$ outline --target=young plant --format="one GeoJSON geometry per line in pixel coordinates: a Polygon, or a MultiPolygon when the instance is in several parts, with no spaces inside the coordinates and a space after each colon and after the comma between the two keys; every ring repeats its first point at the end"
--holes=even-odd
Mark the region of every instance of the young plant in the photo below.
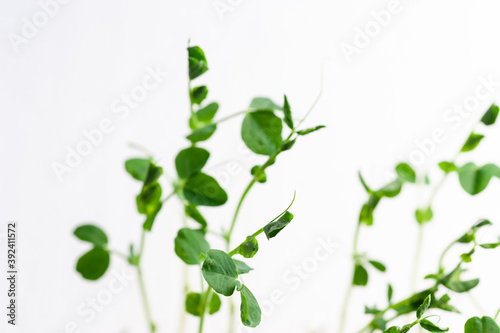
{"type": "MultiPolygon", "coordinates": [[[[413,327],[417,325],[430,332],[444,332],[448,330],[441,328],[421,316],[427,309],[432,308],[444,311],[459,312],[456,308],[448,303],[452,298],[447,294],[437,295],[443,287],[450,292],[459,293],[468,292],[479,284],[479,279],[462,281],[461,274],[465,271],[463,266],[470,262],[477,247],[485,249],[493,249],[500,246],[500,242],[480,244],[476,241],[476,233],[480,228],[491,225],[490,221],[484,220],[474,226],[465,234],[450,244],[444,251],[440,258],[438,272],[426,276],[426,279],[434,280],[434,286],[416,293],[414,289],[409,297],[397,303],[392,302],[393,287],[389,284],[388,291],[388,304],[386,308],[366,307],[365,313],[373,315],[373,319],[360,331],[407,332],[413,327]],[[460,261],[457,266],[447,272],[443,264],[443,260],[450,248],[461,244],[473,244],[472,248],[462,254],[460,261]],[[415,311],[418,319],[402,327],[391,327],[387,329],[389,323],[403,315],[406,315],[415,311]],[[387,312],[393,313],[389,318],[387,312]]],[[[395,167],[396,175],[395,180],[377,190],[370,189],[360,173],[359,178],[368,195],[368,199],[361,209],[353,243],[353,272],[352,279],[345,297],[340,322],[339,333],[344,333],[351,294],[355,287],[364,287],[368,285],[369,280],[368,265],[383,273],[387,270],[385,265],[359,252],[358,243],[360,232],[363,226],[371,226],[374,221],[374,215],[380,201],[385,198],[392,198],[398,195],[405,184],[415,184],[418,176],[408,163],[400,163],[395,167]]],[[[470,195],[476,195],[484,190],[493,177],[500,178],[500,167],[493,164],[478,166],[471,162],[460,165],[457,164],[458,157],[465,153],[473,151],[485,136],[473,130],[453,160],[439,163],[439,167],[445,174],[432,191],[427,205],[416,209],[415,218],[419,225],[418,246],[416,253],[415,266],[412,276],[414,287],[418,273],[418,265],[423,239],[424,226],[433,219],[433,201],[448,176],[453,173],[457,173],[461,187],[470,195]]],[[[494,320],[488,317],[470,319],[465,326],[465,332],[498,332],[498,327],[495,322],[499,315],[500,309],[496,315],[494,320]],[[481,330],[481,327],[488,327],[488,330],[481,330]]],[[[486,126],[490,126],[495,123],[499,112],[498,106],[492,105],[486,112],[479,122],[486,126]]],[[[426,175],[425,184],[430,185],[430,180],[426,175]]]]}
{"type": "MultiPolygon", "coordinates": [[[[231,250],[232,237],[240,210],[250,190],[255,184],[267,182],[266,170],[276,163],[278,156],[292,148],[298,138],[319,130],[325,126],[302,129],[301,125],[311,110],[307,112],[304,118],[298,121],[293,117],[290,105],[286,95],[282,106],[278,105],[268,98],[258,97],[253,99],[247,109],[218,120],[214,120],[220,105],[214,102],[204,103],[209,91],[205,85],[193,85],[194,81],[208,71],[207,58],[199,46],[188,47],[188,87],[190,106],[189,128],[191,133],[186,137],[190,144],[175,156],[174,163],[177,179],[170,184],[171,189],[166,196],[160,181],[164,169],[152,158],[133,158],[125,161],[125,169],[140,185],[140,191],[136,198],[136,206],[143,219],[138,246],[131,243],[127,254],[112,250],[108,245],[108,238],[105,232],[97,226],[88,224],[78,227],[74,232],[76,237],[91,244],[92,248],[77,260],[76,270],[86,279],[95,281],[104,275],[110,263],[111,255],[116,255],[124,259],[136,269],[146,317],[151,333],[156,331],[144,282],[142,264],[147,234],[153,231],[155,221],[168,200],[175,197],[182,203],[186,217],[196,223],[192,228],[185,224],[178,232],[173,245],[176,254],[185,264],[199,266],[202,282],[199,291],[191,291],[186,279],[185,311],[191,315],[199,317],[199,332],[203,331],[206,314],[211,315],[219,311],[222,302],[220,295],[229,297],[238,291],[241,299],[240,312],[241,321],[245,326],[256,327],[261,322],[261,312],[258,302],[248,287],[240,281],[239,276],[254,270],[244,262],[233,258],[236,254],[248,259],[258,252],[258,236],[264,232],[268,240],[274,237],[292,221],[293,217],[288,208],[231,250]],[[241,128],[241,139],[253,153],[268,157],[264,163],[251,168],[249,183],[241,196],[227,229],[219,235],[225,243],[225,251],[210,247],[206,235],[210,230],[208,222],[201,211],[201,207],[219,207],[227,202],[228,196],[217,180],[205,172],[204,168],[210,157],[209,151],[199,146],[213,135],[220,124],[239,115],[244,116],[241,128]]],[[[234,329],[233,316],[234,306],[230,302],[230,333],[234,329]]]]}

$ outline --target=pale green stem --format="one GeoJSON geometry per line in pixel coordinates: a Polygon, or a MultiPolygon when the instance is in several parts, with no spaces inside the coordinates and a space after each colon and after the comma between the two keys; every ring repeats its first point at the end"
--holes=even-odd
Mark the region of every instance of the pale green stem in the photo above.
{"type": "MultiPolygon", "coordinates": [[[[350,281],[346,294],[344,298],[342,309],[340,320],[339,328],[338,333],[344,333],[347,320],[348,310],[352,294],[353,289],[354,271],[353,267],[353,275],[350,281]]],[[[358,257],[358,243],[361,226],[361,223],[358,223],[356,229],[354,237],[353,246],[353,250],[352,255],[354,266],[358,257]]],[[[362,333],[366,328],[361,331],[362,333]]]]}
{"type": "Polygon", "coordinates": [[[203,328],[205,316],[206,312],[207,304],[209,304],[209,300],[211,293],[212,289],[209,285],[206,291],[203,295],[202,304],[202,312],[200,316],[199,328],[198,333],[202,333],[203,332],[203,328]]]}
{"type": "Polygon", "coordinates": [[[497,321],[500,315],[500,310],[499,308],[494,318],[495,321],[497,321]]]}

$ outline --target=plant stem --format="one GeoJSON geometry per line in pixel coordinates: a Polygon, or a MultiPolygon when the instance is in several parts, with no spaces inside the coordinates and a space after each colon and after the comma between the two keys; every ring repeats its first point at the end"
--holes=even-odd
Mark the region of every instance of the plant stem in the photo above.
{"type": "Polygon", "coordinates": [[[150,328],[151,332],[154,333],[156,330],[155,324],[154,324],[151,313],[148,299],[144,281],[141,267],[137,266],[138,275],[139,279],[139,283],[142,297],[144,307],[146,315],[150,328]]]}
{"type": "MultiPolygon", "coordinates": [[[[353,274],[351,279],[344,299],[338,333],[344,333],[345,329],[350,301],[354,285],[353,286],[354,274],[354,267],[353,269],[353,274]]],[[[353,250],[352,255],[354,266],[358,257],[358,243],[361,226],[361,223],[358,223],[355,231],[353,245],[353,250]]]]}
{"type": "Polygon", "coordinates": [[[138,261],[136,265],[135,265],[138,273],[138,277],[141,294],[146,317],[150,327],[151,332],[154,333],[156,329],[154,322],[152,318],[150,307],[148,299],[144,280],[142,270],[141,263],[141,259],[143,254],[145,242],[145,238],[146,230],[142,229],[140,248],[138,255],[138,261]]]}
{"type": "Polygon", "coordinates": [[[240,199],[234,214],[230,228],[226,235],[226,246],[227,250],[229,250],[231,239],[232,234],[234,230],[234,229],[240,209],[247,195],[253,186],[256,182],[256,178],[254,177],[250,182],[244,191],[240,199]]]}
{"type": "Polygon", "coordinates": [[[416,251],[414,261],[412,273],[411,290],[413,292],[416,290],[417,286],[417,281],[420,263],[421,254],[422,254],[425,229],[425,228],[423,223],[419,223],[419,226],[417,244],[416,251]]]}
{"type": "Polygon", "coordinates": [[[199,328],[198,333],[202,333],[203,331],[204,320],[206,311],[206,309],[209,299],[211,295],[212,288],[209,285],[206,291],[203,296],[202,303],[202,312],[200,316],[199,328]]]}
{"type": "Polygon", "coordinates": [[[497,320],[500,315],[500,310],[499,308],[494,318],[495,321],[497,321],[497,320]]]}

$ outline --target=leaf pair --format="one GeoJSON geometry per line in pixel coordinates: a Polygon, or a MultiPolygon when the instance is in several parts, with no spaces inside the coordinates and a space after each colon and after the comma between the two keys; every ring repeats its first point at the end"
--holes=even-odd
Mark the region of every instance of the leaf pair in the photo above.
{"type": "Polygon", "coordinates": [[[161,194],[162,196],[162,186],[157,182],[163,171],[162,167],[156,166],[150,159],[133,158],[126,161],[125,166],[126,171],[136,180],[143,182],[143,186],[140,193],[136,198],[137,209],[140,214],[146,215],[146,219],[143,225],[144,230],[151,231],[152,227],[157,215],[162,207],[161,194]]]}
{"type": "Polygon", "coordinates": [[[176,157],[175,164],[178,176],[182,180],[180,184],[184,198],[193,205],[186,209],[192,218],[206,226],[206,222],[195,206],[219,206],[224,204],[228,198],[226,193],[214,178],[201,172],[208,160],[210,155],[205,149],[197,147],[191,147],[181,151],[176,157]]]}
{"type": "Polygon", "coordinates": [[[83,278],[90,280],[96,280],[103,276],[109,267],[110,259],[110,255],[107,249],[108,239],[105,233],[99,228],[93,225],[83,225],[74,230],[74,235],[81,240],[93,244],[93,248],[79,258],[75,269],[81,274],[83,278]]]}
{"type": "MultiPolygon", "coordinates": [[[[245,326],[254,327],[258,326],[261,320],[261,309],[256,299],[249,289],[238,281],[238,277],[239,273],[238,268],[234,260],[225,252],[218,250],[208,250],[207,257],[204,261],[202,267],[202,273],[204,278],[214,291],[225,296],[231,296],[237,288],[241,295],[241,304],[240,309],[242,322],[245,326]]],[[[248,270],[247,265],[243,271],[248,270]]]]}

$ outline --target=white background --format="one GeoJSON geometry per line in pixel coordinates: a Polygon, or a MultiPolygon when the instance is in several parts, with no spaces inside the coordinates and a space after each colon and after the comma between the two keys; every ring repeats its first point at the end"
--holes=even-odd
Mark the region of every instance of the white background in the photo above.
{"type": "MultiPolygon", "coordinates": [[[[77,259],[89,247],[72,236],[74,228],[84,222],[95,222],[107,231],[112,247],[126,252],[129,243],[138,241],[142,218],[135,211],[134,198],[140,186],[125,173],[122,162],[141,153],[129,147],[131,142],[145,146],[157,156],[168,175],[174,175],[173,160],[177,151],[186,147],[188,109],[186,47],[188,39],[205,50],[211,70],[198,81],[209,85],[209,99],[220,102],[219,118],[245,109],[253,96],[269,96],[281,103],[285,92],[297,117],[303,116],[320,91],[321,71],[324,77],[323,95],[306,125],[327,124],[327,129],[303,138],[268,171],[268,184],[255,186],[243,207],[234,240],[242,239],[281,211],[297,190],[293,223],[271,243],[262,239],[260,252],[250,263],[256,269],[243,279],[260,301],[269,300],[273,291],[282,290],[284,301],[272,309],[255,332],[336,332],[342,299],[351,274],[350,250],[359,210],[366,196],[356,176],[359,169],[374,188],[385,183],[395,164],[419,150],[417,142],[427,141],[438,127],[444,131],[446,139],[435,146],[416,169],[429,172],[434,185],[442,177],[435,163],[453,156],[489,105],[500,98],[498,86],[455,127],[444,117],[450,109],[473,95],[481,77],[500,81],[499,3],[495,1],[401,1],[400,12],[348,62],[341,51],[341,43],[353,44],[357,31],[374,20],[371,12],[388,8],[389,1],[232,1],[232,10],[219,15],[212,1],[69,1],[16,51],[9,39],[12,33],[22,36],[23,25],[42,9],[37,1],[0,1],[1,152],[0,221],[16,220],[20,222],[20,267],[19,325],[13,332],[63,333],[67,324],[75,321],[80,332],[147,332],[136,281],[132,282],[88,322],[77,311],[81,304],[100,293],[126,264],[114,257],[108,274],[95,284],[84,280],[73,270],[77,259]],[[85,138],[82,132],[97,128],[103,117],[113,120],[114,130],[60,182],[52,168],[54,162],[64,163],[68,147],[74,147],[85,138]],[[123,119],[111,110],[112,103],[141,83],[147,68],[159,66],[169,76],[123,119]],[[331,238],[339,247],[293,290],[283,277],[295,266],[310,262],[319,241],[331,238]]],[[[347,332],[358,331],[370,318],[362,313],[365,304],[385,307],[386,283],[393,283],[397,300],[409,294],[417,231],[413,213],[418,203],[427,200],[428,188],[406,187],[399,198],[381,203],[372,228],[361,231],[360,249],[389,266],[388,274],[371,273],[370,289],[355,289],[347,332]]],[[[182,224],[180,203],[170,201],[159,215],[146,247],[144,267],[158,332],[177,332],[182,304],[182,264],[173,251],[173,238],[182,224]]],[[[482,216],[500,223],[498,178],[493,180],[487,190],[474,198],[464,193],[453,174],[435,200],[435,219],[427,228],[418,288],[429,286],[421,277],[436,270],[438,253],[482,216]]],[[[203,208],[215,231],[228,225],[238,198],[250,178],[248,169],[264,160],[242,152],[239,132],[241,117],[225,123],[205,146],[212,152],[207,170],[222,178],[229,161],[237,161],[242,170],[223,183],[231,199],[222,209],[203,208]]],[[[500,305],[498,253],[479,251],[467,277],[482,276],[481,285],[472,293],[486,312],[478,311],[467,295],[453,296],[453,303],[466,315],[442,315],[441,323],[460,333],[467,316],[483,314],[493,316],[500,305]]],[[[500,125],[487,129],[477,128],[488,136],[476,151],[460,157],[460,162],[499,163],[500,125]]],[[[207,319],[206,332],[226,332],[227,302],[220,313],[207,319]]],[[[484,240],[495,241],[500,231],[497,226],[486,232],[484,240]]],[[[197,331],[197,319],[188,317],[187,332],[197,331]]],[[[192,269],[192,290],[199,289],[198,272],[192,269]]],[[[460,251],[452,253],[446,262],[451,268],[460,251]]],[[[212,238],[214,248],[224,245],[212,238]]],[[[4,314],[0,331],[6,331],[4,314]]],[[[3,284],[0,299],[6,302],[3,284]]]]}

